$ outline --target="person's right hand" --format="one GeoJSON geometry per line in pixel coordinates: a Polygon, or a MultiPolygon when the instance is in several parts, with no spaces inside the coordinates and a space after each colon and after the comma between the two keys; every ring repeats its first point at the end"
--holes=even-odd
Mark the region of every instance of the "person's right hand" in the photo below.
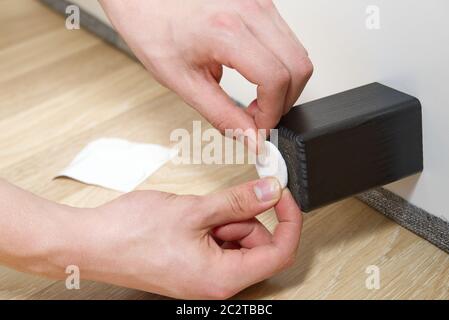
{"type": "Polygon", "coordinates": [[[275,127],[283,114],[289,111],[298,98],[312,74],[313,67],[306,50],[281,16],[271,0],[101,0],[102,4],[112,23],[139,59],[157,80],[180,95],[186,102],[196,109],[215,127],[223,133],[227,129],[242,129],[250,140],[262,147],[260,139],[254,139],[254,133],[259,129],[271,129],[275,127]],[[219,85],[224,65],[236,70],[250,82],[257,85],[257,97],[246,109],[237,107],[219,85]]]}
{"type": "Polygon", "coordinates": [[[137,191],[125,195],[92,211],[88,222],[84,221],[84,229],[74,245],[82,252],[80,256],[80,271],[83,278],[111,283],[173,297],[194,299],[203,298],[222,299],[230,297],[247,287],[272,276],[293,263],[299,242],[302,219],[301,213],[288,189],[282,191],[276,178],[266,178],[234,187],[228,190],[205,196],[182,196],[154,191],[137,191]],[[279,222],[273,235],[254,217],[274,206],[279,222]]]}

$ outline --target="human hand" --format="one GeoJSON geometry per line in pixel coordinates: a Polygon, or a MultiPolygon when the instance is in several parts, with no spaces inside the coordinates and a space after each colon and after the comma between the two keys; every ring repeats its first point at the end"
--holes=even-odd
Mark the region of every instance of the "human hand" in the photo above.
{"type": "MultiPolygon", "coordinates": [[[[226,1],[196,0],[105,0],[101,2],[112,23],[136,55],[157,80],[180,95],[186,102],[196,109],[214,126],[222,132],[226,129],[242,129],[246,132],[274,128],[280,119],[295,103],[313,72],[313,67],[305,49],[280,15],[271,0],[230,0],[226,1]],[[257,98],[245,109],[237,107],[219,85],[224,65],[235,69],[249,81],[257,85],[257,98]]],[[[254,140],[254,134],[246,137],[254,140]]],[[[251,142],[260,144],[260,140],[251,142]]]]}
{"type": "Polygon", "coordinates": [[[180,196],[154,191],[139,191],[130,193],[92,211],[83,234],[76,243],[77,248],[84,248],[80,267],[81,277],[133,288],[178,298],[211,298],[220,299],[230,297],[249,286],[270,277],[290,265],[294,260],[299,240],[302,221],[301,213],[288,189],[281,191],[279,184],[273,177],[247,183],[222,192],[205,196],[180,196]],[[273,235],[254,217],[274,206],[279,222],[273,235]]]}

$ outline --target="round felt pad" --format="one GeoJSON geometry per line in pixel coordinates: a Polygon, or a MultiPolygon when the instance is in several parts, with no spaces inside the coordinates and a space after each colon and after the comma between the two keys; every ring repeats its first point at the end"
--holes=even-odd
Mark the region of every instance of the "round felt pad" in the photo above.
{"type": "Polygon", "coordinates": [[[279,151],[275,145],[268,141],[265,141],[265,156],[261,160],[259,156],[256,165],[256,169],[260,178],[269,177],[276,177],[278,180],[282,188],[286,188],[288,181],[288,176],[287,167],[284,159],[279,151]]]}

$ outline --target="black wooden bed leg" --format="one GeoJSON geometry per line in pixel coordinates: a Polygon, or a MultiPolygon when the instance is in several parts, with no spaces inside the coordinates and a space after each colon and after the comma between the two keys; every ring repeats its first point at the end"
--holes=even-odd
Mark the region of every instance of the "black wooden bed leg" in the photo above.
{"type": "Polygon", "coordinates": [[[296,200],[305,212],[373,188],[390,183],[423,170],[421,105],[418,99],[378,83],[373,83],[295,107],[281,119],[278,129],[279,148],[287,164],[289,179],[289,187],[296,200]]]}

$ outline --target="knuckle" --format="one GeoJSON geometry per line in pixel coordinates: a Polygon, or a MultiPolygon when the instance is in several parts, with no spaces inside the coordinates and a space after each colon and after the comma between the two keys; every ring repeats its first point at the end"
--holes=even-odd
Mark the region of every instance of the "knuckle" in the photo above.
{"type": "Polygon", "coordinates": [[[226,117],[216,117],[214,118],[209,120],[212,126],[218,130],[223,134],[225,133],[226,129],[230,129],[229,126],[228,121],[227,123],[226,117]]]}
{"type": "Polygon", "coordinates": [[[238,14],[229,12],[219,12],[211,15],[210,20],[210,25],[214,28],[223,31],[227,33],[233,33],[233,34],[237,33],[241,30],[242,26],[242,22],[238,14]]]}
{"type": "Polygon", "coordinates": [[[285,270],[290,268],[293,267],[294,264],[296,260],[296,253],[294,253],[285,261],[286,262],[282,265],[281,270],[285,270]]]}
{"type": "Polygon", "coordinates": [[[234,190],[231,190],[227,195],[227,201],[233,213],[237,214],[238,215],[245,212],[247,207],[248,207],[249,201],[249,200],[243,192],[238,192],[234,190]]]}
{"type": "Polygon", "coordinates": [[[275,71],[272,76],[272,79],[278,83],[283,86],[287,86],[290,83],[291,79],[291,75],[287,68],[286,68],[280,64],[279,66],[277,66],[275,71]]]}
{"type": "Polygon", "coordinates": [[[306,57],[301,59],[298,68],[298,72],[299,76],[303,78],[308,79],[312,76],[314,69],[314,67],[311,61],[308,57],[306,57]]]}

